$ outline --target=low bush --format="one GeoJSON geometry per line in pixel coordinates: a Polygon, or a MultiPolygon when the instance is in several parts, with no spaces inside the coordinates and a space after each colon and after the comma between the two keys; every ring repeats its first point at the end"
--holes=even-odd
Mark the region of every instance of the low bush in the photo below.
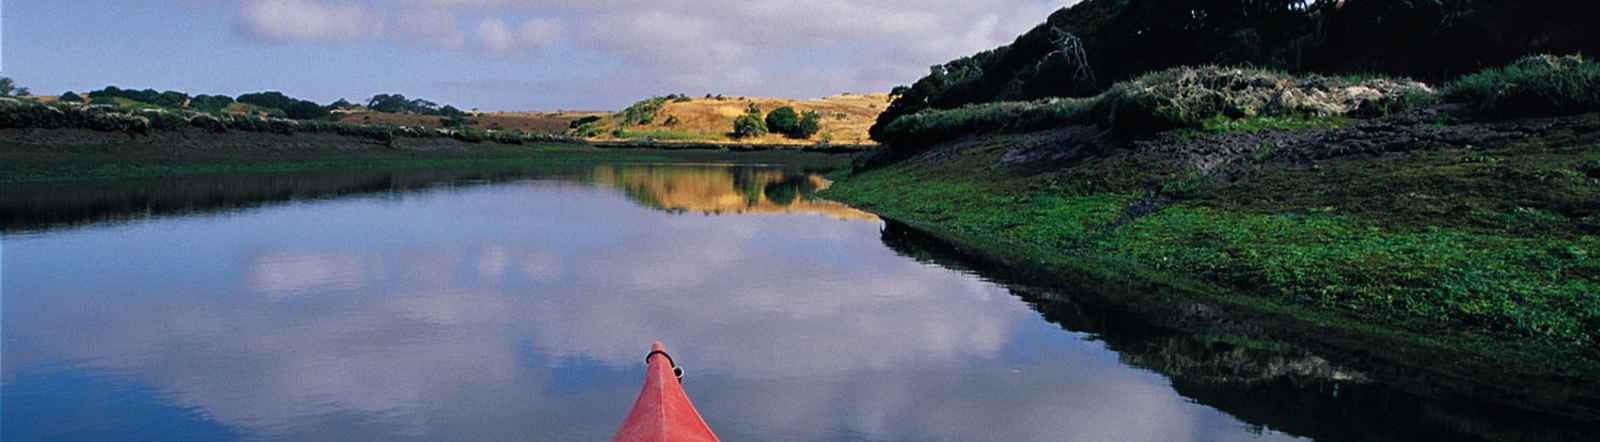
{"type": "Polygon", "coordinates": [[[1418,104],[1434,92],[1422,83],[1401,79],[1370,78],[1358,81],[1314,75],[1298,76],[1263,69],[1206,66],[1175,68],[1154,72],[1114,85],[1097,99],[1096,112],[1106,126],[1125,131],[1155,131],[1179,128],[1197,128],[1216,118],[1248,118],[1274,116],[1308,116],[1323,117],[1357,114],[1381,114],[1401,110],[1404,106],[1418,104]]]}
{"type": "Polygon", "coordinates": [[[587,116],[574,120],[569,123],[569,129],[577,129],[582,126],[598,122],[602,119],[598,116],[587,116]]]}
{"type": "Polygon", "coordinates": [[[897,118],[877,131],[876,139],[901,151],[916,150],[930,144],[979,133],[1032,131],[1071,125],[1096,124],[1126,133],[1149,133],[1173,129],[1202,129],[1212,131],[1253,131],[1272,128],[1332,127],[1348,116],[1379,116],[1434,103],[1437,95],[1429,86],[1409,80],[1372,77],[1340,78],[1317,76],[1298,76],[1262,69],[1206,66],[1166,69],[1113,85],[1107,92],[1093,98],[1058,98],[1027,102],[996,102],[943,110],[927,110],[897,118]]]}
{"type": "Polygon", "coordinates": [[[623,125],[647,125],[653,123],[660,109],[668,102],[678,97],[675,93],[674,95],[653,97],[648,99],[637,102],[624,109],[620,114],[623,125]]]}
{"type": "Polygon", "coordinates": [[[1524,58],[1508,66],[1488,69],[1462,77],[1445,88],[1446,99],[1467,103],[1479,112],[1501,116],[1542,116],[1575,114],[1600,109],[1600,65],[1580,55],[1557,56],[1549,55],[1537,55],[1524,58]]]}
{"type": "Polygon", "coordinates": [[[573,136],[581,138],[590,138],[599,136],[607,132],[597,120],[580,125],[572,130],[571,132],[573,136]]]}
{"type": "Polygon", "coordinates": [[[138,114],[142,116],[149,122],[149,128],[156,130],[173,130],[189,126],[189,121],[186,116],[176,112],[172,112],[161,110],[144,110],[138,114]]]}
{"type": "Polygon", "coordinates": [[[764,136],[769,132],[769,128],[762,116],[762,109],[757,105],[752,103],[747,107],[746,114],[736,118],[733,123],[733,129],[732,136],[735,138],[748,138],[764,136]]]}
{"type": "Polygon", "coordinates": [[[480,143],[491,139],[490,134],[486,131],[480,129],[470,128],[466,128],[453,131],[453,137],[458,140],[469,143],[480,143]]]}
{"type": "Polygon", "coordinates": [[[768,133],[768,129],[764,121],[755,114],[747,114],[736,118],[733,123],[734,128],[732,133],[735,138],[750,138],[763,136],[768,133]]]}
{"type": "Polygon", "coordinates": [[[214,116],[206,114],[198,114],[188,118],[188,124],[193,127],[213,133],[218,133],[227,132],[227,125],[214,116]]]}

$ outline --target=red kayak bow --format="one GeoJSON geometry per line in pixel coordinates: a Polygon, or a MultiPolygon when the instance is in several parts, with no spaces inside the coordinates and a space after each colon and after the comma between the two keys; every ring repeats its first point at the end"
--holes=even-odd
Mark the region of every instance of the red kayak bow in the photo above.
{"type": "Polygon", "coordinates": [[[660,341],[653,343],[650,353],[646,355],[647,368],[644,385],[628,416],[614,438],[613,442],[664,442],[719,441],[691,403],[678,378],[680,372],[660,341]]]}

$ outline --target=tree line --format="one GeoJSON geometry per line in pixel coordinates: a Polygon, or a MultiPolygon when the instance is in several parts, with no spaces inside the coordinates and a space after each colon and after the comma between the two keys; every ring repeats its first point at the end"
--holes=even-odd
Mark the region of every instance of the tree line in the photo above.
{"type": "MultiPolygon", "coordinates": [[[[438,116],[449,119],[459,119],[468,114],[454,107],[419,98],[412,99],[400,94],[377,94],[363,104],[356,104],[342,98],[327,105],[290,96],[278,91],[268,91],[249,93],[234,97],[222,95],[191,95],[176,91],[160,91],[153,89],[124,89],[113,85],[99,90],[88,92],[86,97],[72,91],[61,94],[60,101],[121,106],[131,101],[134,106],[189,110],[212,113],[220,113],[237,103],[253,106],[258,110],[273,115],[302,120],[318,120],[331,118],[334,111],[369,109],[376,112],[405,113],[438,116]]],[[[20,88],[9,78],[0,78],[0,96],[27,96],[28,88],[20,88]]]]}

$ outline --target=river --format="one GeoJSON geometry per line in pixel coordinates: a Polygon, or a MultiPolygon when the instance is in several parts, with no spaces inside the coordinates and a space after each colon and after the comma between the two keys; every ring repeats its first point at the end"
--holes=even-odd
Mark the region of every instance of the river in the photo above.
{"type": "Polygon", "coordinates": [[[14,187],[5,196],[0,223],[0,333],[0,436],[8,440],[608,440],[639,390],[647,346],[662,339],[686,370],[685,388],[713,429],[725,440],[1475,440],[1493,435],[1561,439],[1587,429],[1493,406],[1424,395],[1287,344],[1170,331],[1074,289],[1035,287],[976,265],[910,229],[812,195],[828,181],[810,172],[781,167],[637,164],[588,166],[559,171],[326,172],[14,187]]]}

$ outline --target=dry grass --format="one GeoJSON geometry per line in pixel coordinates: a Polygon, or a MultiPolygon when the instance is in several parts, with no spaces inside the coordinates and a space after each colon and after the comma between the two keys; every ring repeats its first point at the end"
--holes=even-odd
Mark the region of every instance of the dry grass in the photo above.
{"type": "MultiPolygon", "coordinates": [[[[625,130],[632,132],[670,132],[695,135],[695,141],[722,143],[783,144],[817,144],[826,137],[834,144],[875,144],[868,135],[868,131],[881,112],[887,108],[890,99],[886,93],[860,95],[852,94],[807,100],[760,97],[725,97],[721,99],[694,98],[681,102],[667,101],[650,124],[629,126],[625,130]],[[770,134],[763,137],[736,139],[730,137],[734,119],[742,115],[752,102],[766,112],[785,106],[793,107],[800,112],[814,111],[823,115],[821,130],[809,139],[789,139],[780,134],[770,134]]],[[[618,122],[615,116],[608,116],[600,123],[606,130],[596,141],[612,141],[610,130],[616,128],[618,122]]]]}

